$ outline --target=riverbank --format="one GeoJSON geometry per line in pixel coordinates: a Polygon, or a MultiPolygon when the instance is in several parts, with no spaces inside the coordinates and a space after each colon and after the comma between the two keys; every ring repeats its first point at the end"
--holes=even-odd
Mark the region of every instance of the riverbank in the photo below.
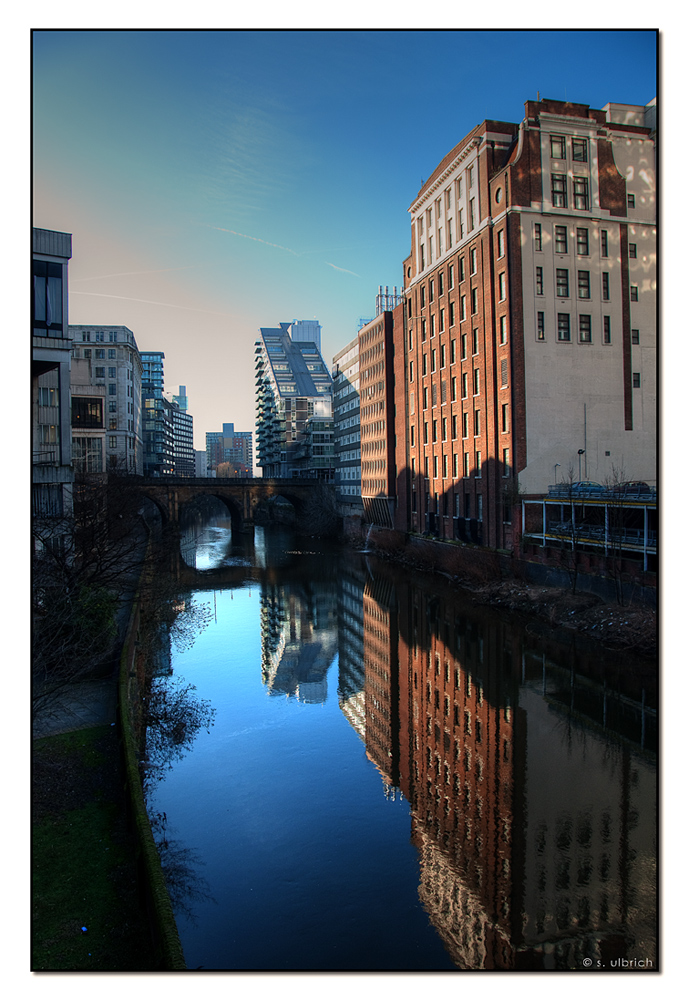
{"type": "Polygon", "coordinates": [[[127,823],[127,804],[118,735],[114,725],[103,725],[36,739],[33,744],[32,802],[32,971],[152,971],[156,969],[147,915],[141,904],[137,874],[137,843],[127,823]]]}
{"type": "Polygon", "coordinates": [[[644,658],[656,659],[658,651],[658,625],[656,608],[646,603],[617,603],[580,588],[572,594],[571,587],[533,584],[504,573],[499,553],[487,550],[473,549],[469,552],[452,546],[442,546],[432,540],[418,539],[410,546],[399,533],[383,530],[377,530],[367,535],[364,550],[377,557],[415,571],[439,576],[458,588],[470,593],[474,603],[507,610],[515,613],[532,626],[557,632],[582,635],[612,650],[622,651],[629,650],[644,658]]]}

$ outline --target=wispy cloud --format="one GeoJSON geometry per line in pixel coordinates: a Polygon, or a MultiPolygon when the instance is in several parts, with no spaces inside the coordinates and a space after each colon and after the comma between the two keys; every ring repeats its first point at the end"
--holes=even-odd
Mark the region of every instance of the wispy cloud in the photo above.
{"type": "Polygon", "coordinates": [[[331,263],[326,261],[325,263],[336,270],[345,273],[350,274],[357,277],[361,277],[362,276],[350,270],[339,267],[331,263]]]}
{"type": "Polygon", "coordinates": [[[229,314],[212,311],[191,306],[184,306],[168,302],[160,302],[158,301],[104,293],[77,291],[70,289],[70,295],[81,295],[97,297],[101,297],[148,304],[165,307],[205,313],[218,316],[228,316],[229,314]]]}
{"type": "Polygon", "coordinates": [[[224,232],[260,243],[269,246],[283,250],[295,256],[301,256],[295,250],[264,240],[260,238],[238,232],[233,230],[215,226],[209,226],[209,228],[224,232]]]}
{"type": "Polygon", "coordinates": [[[72,286],[77,282],[93,280],[100,280],[108,278],[126,276],[159,273],[197,268],[204,265],[199,264],[195,265],[190,265],[173,268],[144,270],[127,272],[118,272],[104,275],[84,277],[75,279],[70,277],[70,286],[72,286]]]}

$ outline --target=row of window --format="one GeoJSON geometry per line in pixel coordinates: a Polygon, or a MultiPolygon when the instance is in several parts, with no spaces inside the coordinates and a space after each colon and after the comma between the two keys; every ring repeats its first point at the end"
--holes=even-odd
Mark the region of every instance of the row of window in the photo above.
{"type": "MultiPolygon", "coordinates": [[[[568,298],[570,294],[569,268],[555,268],[555,292],[557,298],[568,298]]],[[[577,270],[577,293],[579,299],[591,299],[591,276],[589,270],[577,270]]],[[[539,296],[544,296],[544,270],[542,266],[537,266],[535,270],[535,293],[539,296]]],[[[601,296],[603,301],[610,301],[610,272],[602,272],[601,277],[601,296]]],[[[639,290],[637,285],[630,285],[630,300],[637,303],[639,299],[639,290]]]]}
{"type": "MultiPolygon", "coordinates": [[[[470,414],[465,411],[461,414],[453,414],[448,421],[448,417],[443,417],[441,421],[433,420],[430,425],[430,437],[429,433],[429,424],[426,420],[423,425],[423,444],[435,443],[439,440],[448,441],[448,428],[453,441],[458,438],[459,422],[461,415],[461,438],[469,438],[470,414]]],[[[509,430],[509,415],[508,404],[503,404],[501,408],[501,432],[506,434],[509,430]]],[[[473,437],[481,436],[481,410],[474,410],[472,423],[473,437]]],[[[410,424],[410,446],[415,448],[415,424],[410,424]]]]}
{"type": "MultiPolygon", "coordinates": [[[[431,473],[431,460],[429,456],[425,456],[423,460],[423,478],[427,480],[434,479],[448,479],[471,478],[471,472],[473,468],[473,478],[482,479],[482,451],[467,452],[461,456],[457,453],[432,456],[432,477],[431,473]],[[460,459],[462,471],[460,473],[460,459]]],[[[502,451],[502,476],[506,478],[510,476],[510,449],[505,447],[502,451]]],[[[416,459],[412,457],[411,462],[412,488],[415,489],[416,465],[416,459]]]]}

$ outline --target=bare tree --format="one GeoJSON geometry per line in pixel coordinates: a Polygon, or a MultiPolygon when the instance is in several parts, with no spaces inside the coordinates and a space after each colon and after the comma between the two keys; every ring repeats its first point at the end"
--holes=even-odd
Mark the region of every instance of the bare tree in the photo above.
{"type": "Polygon", "coordinates": [[[337,538],[339,527],[339,519],[335,492],[332,486],[320,480],[312,490],[300,514],[298,521],[298,528],[300,532],[325,538],[337,538]]]}
{"type": "Polygon", "coordinates": [[[73,488],[73,512],[68,516],[55,516],[37,511],[33,517],[32,614],[32,697],[34,717],[44,710],[66,686],[86,677],[96,666],[114,655],[118,631],[118,613],[135,586],[146,546],[146,526],[141,515],[141,500],[133,479],[117,475],[77,475],[73,488]]]}

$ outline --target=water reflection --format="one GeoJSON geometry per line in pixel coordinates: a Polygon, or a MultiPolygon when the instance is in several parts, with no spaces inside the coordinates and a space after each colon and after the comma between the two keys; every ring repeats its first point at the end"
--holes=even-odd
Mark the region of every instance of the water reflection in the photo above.
{"type": "MultiPolygon", "coordinates": [[[[196,670],[210,684],[233,684],[244,645],[248,664],[236,694],[219,694],[218,744],[189,754],[184,765],[193,777],[194,812],[215,817],[219,857],[217,878],[233,881],[221,922],[242,939],[242,963],[201,922],[193,953],[207,968],[446,968],[418,921],[414,907],[422,907],[453,966],[460,969],[564,969],[609,968],[621,958],[656,962],[656,777],[657,709],[653,669],[588,647],[563,649],[549,637],[535,636],[428,577],[415,578],[353,555],[302,555],[293,538],[257,529],[252,559],[260,593],[258,655],[252,653],[248,619],[232,617],[240,601],[219,601],[216,625],[232,638],[232,660],[227,660],[227,639],[219,638],[222,657],[201,659],[196,670]],[[368,775],[340,732],[343,720],[382,782],[383,815],[368,797],[368,775]],[[392,856],[403,858],[410,834],[417,860],[411,868],[404,859],[384,884],[368,876],[365,891],[354,872],[386,870],[392,856]],[[337,664],[337,712],[276,715],[277,704],[332,707],[327,685],[337,664]],[[349,873],[328,898],[328,942],[312,926],[324,917],[324,887],[340,871],[349,873]],[[375,937],[374,913],[392,939],[373,956],[357,935],[375,937]],[[294,855],[310,839],[300,869],[281,887],[269,871],[294,871],[294,855]],[[280,942],[265,943],[260,929],[282,915],[280,942]],[[239,826],[224,828],[223,794],[232,805],[239,826]],[[279,814],[274,789],[293,789],[279,814]],[[264,824],[270,831],[271,864],[263,857],[264,824]],[[350,813],[342,813],[342,788],[351,788],[350,813]],[[217,768],[227,777],[221,790],[209,777],[217,768]],[[235,739],[228,758],[228,738],[248,733],[246,748],[235,739]],[[259,825],[263,832],[245,842],[242,831],[259,825]],[[238,871],[253,872],[243,896],[238,871]],[[298,814],[302,824],[292,840],[289,831],[298,814]],[[260,798],[268,777],[273,797],[260,798]],[[370,833],[385,823],[379,841],[370,833]]],[[[200,540],[208,566],[222,565],[235,544],[217,534],[200,540]]],[[[155,809],[173,809],[157,794],[155,809]]],[[[206,690],[185,664],[184,674],[206,690]]]]}
{"type": "Polygon", "coordinates": [[[584,969],[584,958],[608,967],[614,959],[636,954],[655,963],[655,759],[640,752],[649,741],[649,723],[655,731],[655,712],[623,690],[609,688],[611,671],[604,671],[603,683],[573,656],[558,662],[533,649],[504,620],[469,614],[459,604],[409,584],[391,584],[380,577],[364,586],[362,614],[364,648],[365,738],[367,750],[392,785],[398,784],[412,808],[412,837],[421,857],[420,897],[457,967],[469,969],[584,969]],[[611,728],[627,738],[622,742],[611,738],[611,728]],[[608,728],[590,726],[591,719],[603,720],[608,728]]]}

